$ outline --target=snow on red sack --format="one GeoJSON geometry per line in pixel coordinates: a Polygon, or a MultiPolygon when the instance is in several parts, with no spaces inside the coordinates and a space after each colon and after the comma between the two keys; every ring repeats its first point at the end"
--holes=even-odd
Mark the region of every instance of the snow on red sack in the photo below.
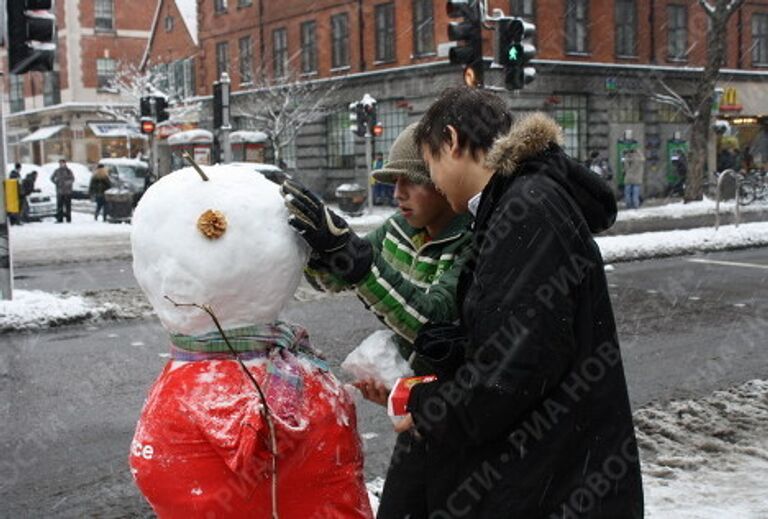
{"type": "MultiPolygon", "coordinates": [[[[171,361],[156,381],[142,412],[131,447],[130,464],[135,481],[160,518],[271,518],[272,462],[269,446],[269,430],[261,415],[261,403],[253,385],[235,360],[208,360],[188,362],[171,361]]],[[[363,478],[363,457],[356,428],[354,404],[335,376],[285,351],[279,353],[279,361],[291,363],[288,381],[279,380],[274,363],[267,360],[248,360],[248,370],[265,389],[275,423],[278,450],[277,473],[277,509],[280,518],[372,518],[363,478]]]]}

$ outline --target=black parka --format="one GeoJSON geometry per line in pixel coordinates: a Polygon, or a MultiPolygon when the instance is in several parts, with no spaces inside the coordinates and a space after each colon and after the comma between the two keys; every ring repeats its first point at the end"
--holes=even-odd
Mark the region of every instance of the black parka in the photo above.
{"type": "Polygon", "coordinates": [[[643,500],[639,460],[625,378],[602,258],[591,234],[612,226],[616,216],[616,202],[607,184],[561,151],[561,132],[552,119],[536,113],[521,120],[491,150],[486,160],[496,173],[483,192],[475,224],[475,259],[462,276],[459,287],[467,358],[451,378],[414,387],[409,403],[418,431],[426,438],[428,453],[428,499],[431,518],[516,519],[549,518],[642,518],[643,500]]]}

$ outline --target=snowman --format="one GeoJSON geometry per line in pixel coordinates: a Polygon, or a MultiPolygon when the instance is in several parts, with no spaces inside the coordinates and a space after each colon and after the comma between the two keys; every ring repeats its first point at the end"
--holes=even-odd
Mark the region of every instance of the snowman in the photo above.
{"type": "Polygon", "coordinates": [[[160,179],[144,195],[133,216],[132,246],[135,276],[169,335],[171,358],[149,392],[130,449],[129,461],[134,480],[160,518],[368,518],[372,515],[363,478],[363,461],[353,401],[310,343],[306,330],[277,317],[297,289],[306,257],[304,245],[287,224],[287,213],[277,185],[247,169],[230,166],[184,169],[160,179]]]}

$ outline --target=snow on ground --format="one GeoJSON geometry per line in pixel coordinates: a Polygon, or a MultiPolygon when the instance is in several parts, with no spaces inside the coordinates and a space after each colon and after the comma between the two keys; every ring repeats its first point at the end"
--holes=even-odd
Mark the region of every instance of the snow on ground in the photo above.
{"type": "Polygon", "coordinates": [[[764,477],[768,470],[768,381],[754,380],[740,386],[713,393],[706,397],[694,400],[682,400],[646,406],[634,414],[642,456],[647,518],[702,519],[718,519],[725,518],[754,519],[768,517],[768,480],[764,477]]]}
{"type": "Polygon", "coordinates": [[[737,227],[733,225],[721,226],[718,231],[712,227],[683,230],[652,232],[627,235],[596,237],[596,241],[606,263],[624,261],[628,261],[668,256],[683,255],[695,252],[706,252],[768,245],[768,222],[755,222],[741,225],[737,227]]]}
{"type": "MultiPolygon", "coordinates": [[[[688,217],[715,214],[716,202],[711,199],[703,199],[705,200],[685,204],[682,200],[669,203],[663,205],[642,207],[638,209],[628,209],[620,210],[617,217],[617,222],[626,221],[632,221],[650,219],[680,219],[688,217]]],[[[768,210],[768,206],[764,204],[751,204],[751,205],[739,207],[741,212],[756,212],[768,210]]],[[[720,213],[735,213],[735,203],[732,201],[728,202],[721,202],[720,209],[720,213]]]]}
{"type": "Polygon", "coordinates": [[[111,290],[89,291],[81,293],[51,293],[35,290],[14,290],[12,301],[0,301],[0,334],[4,333],[39,329],[98,320],[125,319],[136,318],[151,315],[152,309],[138,290],[126,289],[109,289],[111,290]]]}

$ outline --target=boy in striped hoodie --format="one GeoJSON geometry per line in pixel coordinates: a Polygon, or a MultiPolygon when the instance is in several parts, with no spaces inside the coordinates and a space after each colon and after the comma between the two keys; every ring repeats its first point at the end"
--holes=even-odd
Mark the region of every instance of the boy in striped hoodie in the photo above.
{"type": "MultiPolygon", "coordinates": [[[[413,351],[413,342],[419,330],[428,322],[451,322],[458,318],[456,290],[459,274],[471,252],[470,217],[457,215],[430,181],[429,173],[414,140],[415,124],[405,129],[394,142],[384,168],[374,172],[374,178],[379,182],[394,184],[399,211],[364,238],[358,237],[343,219],[326,208],[319,198],[295,181],[287,181],[281,188],[291,215],[289,221],[314,251],[306,275],[317,288],[332,291],[353,289],[365,305],[395,334],[400,353],[411,365],[417,376],[435,372],[427,361],[413,351]]],[[[424,454],[422,442],[410,433],[402,433],[398,437],[383,493],[378,515],[378,519],[426,518],[426,506],[423,486],[424,454]]],[[[370,379],[355,383],[367,399],[385,404],[389,389],[370,379]]]]}

